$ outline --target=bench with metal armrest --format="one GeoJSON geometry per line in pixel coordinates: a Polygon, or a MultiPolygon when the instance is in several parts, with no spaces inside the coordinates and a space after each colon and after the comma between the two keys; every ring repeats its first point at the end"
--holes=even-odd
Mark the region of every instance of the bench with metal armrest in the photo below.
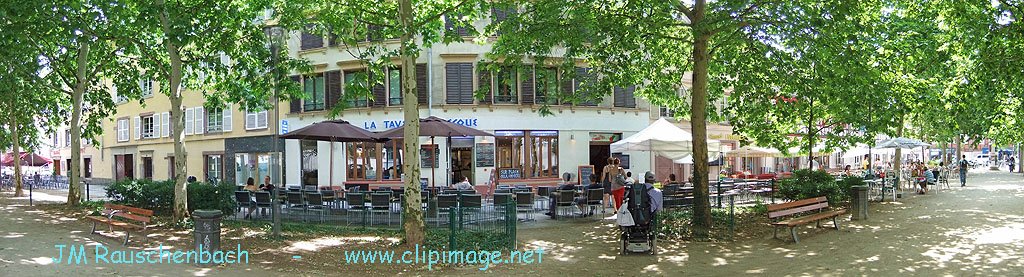
{"type": "Polygon", "coordinates": [[[93,226],[90,233],[95,233],[97,224],[105,224],[109,226],[108,230],[112,232],[114,227],[120,228],[126,232],[123,244],[127,245],[130,235],[130,230],[138,230],[145,233],[148,223],[151,222],[151,218],[154,212],[150,210],[127,206],[108,203],[104,205],[104,211],[98,216],[87,216],[86,218],[93,221],[93,226]]]}

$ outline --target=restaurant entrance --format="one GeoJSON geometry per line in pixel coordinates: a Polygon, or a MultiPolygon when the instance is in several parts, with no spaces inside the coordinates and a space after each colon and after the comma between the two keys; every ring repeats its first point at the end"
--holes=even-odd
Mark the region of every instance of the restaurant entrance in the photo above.
{"type": "Polygon", "coordinates": [[[474,138],[452,138],[451,140],[450,165],[452,177],[449,183],[457,183],[462,181],[464,177],[468,177],[471,183],[475,180],[473,176],[474,171],[474,167],[473,163],[474,159],[473,154],[473,148],[474,138]]]}

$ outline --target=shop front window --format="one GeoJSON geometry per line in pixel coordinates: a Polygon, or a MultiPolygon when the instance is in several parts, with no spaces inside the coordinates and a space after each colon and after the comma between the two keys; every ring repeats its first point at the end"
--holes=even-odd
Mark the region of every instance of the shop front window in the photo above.
{"type": "Polygon", "coordinates": [[[367,142],[351,142],[346,149],[347,169],[347,178],[353,180],[376,180],[377,176],[378,161],[377,156],[377,143],[367,142]]]}
{"type": "Polygon", "coordinates": [[[381,172],[382,180],[401,180],[402,168],[404,164],[404,152],[402,140],[393,140],[382,144],[381,151],[381,157],[383,157],[383,163],[382,167],[383,171],[381,172]]]}
{"type": "Polygon", "coordinates": [[[317,141],[307,140],[302,140],[300,145],[301,159],[301,182],[303,186],[314,186],[318,184],[318,156],[317,141]]]}
{"type": "Polygon", "coordinates": [[[558,131],[495,131],[496,141],[497,168],[520,168],[527,178],[558,178],[558,131]]]}

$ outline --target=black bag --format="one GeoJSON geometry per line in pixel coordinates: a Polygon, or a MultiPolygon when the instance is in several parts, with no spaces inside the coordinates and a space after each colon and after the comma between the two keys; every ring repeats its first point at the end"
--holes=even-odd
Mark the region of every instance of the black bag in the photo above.
{"type": "Polygon", "coordinates": [[[628,207],[634,219],[635,225],[645,225],[649,224],[652,217],[651,212],[651,200],[648,193],[649,189],[646,184],[638,183],[627,188],[627,192],[629,195],[628,207]]]}

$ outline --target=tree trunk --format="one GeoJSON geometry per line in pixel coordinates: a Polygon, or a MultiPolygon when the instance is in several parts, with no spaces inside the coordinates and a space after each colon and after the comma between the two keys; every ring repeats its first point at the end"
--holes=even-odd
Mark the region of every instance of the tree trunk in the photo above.
{"type": "MultiPolygon", "coordinates": [[[[894,173],[896,174],[897,178],[896,180],[898,181],[902,173],[902,149],[897,147],[895,150],[895,156],[893,166],[894,173]]],[[[904,123],[902,117],[899,121],[899,124],[897,132],[897,137],[902,137],[904,130],[904,123]]]]}
{"type": "Polygon", "coordinates": [[[76,86],[72,92],[72,117],[69,125],[71,136],[71,165],[69,176],[69,191],[67,201],[67,206],[75,206],[81,202],[81,130],[81,123],[83,96],[88,84],[86,73],[90,48],[90,44],[87,40],[83,40],[80,46],[77,59],[76,80],[76,86]]]}
{"type": "Polygon", "coordinates": [[[963,139],[961,134],[957,134],[956,143],[956,148],[957,146],[955,159],[958,163],[961,159],[963,159],[962,147],[962,143],[963,139]]]}
{"type": "Polygon", "coordinates": [[[419,141],[420,129],[418,103],[416,88],[415,61],[419,53],[412,49],[413,38],[413,8],[411,0],[399,0],[399,15],[402,27],[404,31],[400,37],[401,45],[402,81],[403,105],[405,126],[404,133],[404,145],[405,157],[403,168],[405,188],[404,193],[405,204],[403,208],[406,243],[410,245],[422,245],[425,241],[425,227],[421,205],[419,141]]]}
{"type": "Polygon", "coordinates": [[[813,96],[810,96],[808,102],[809,116],[807,124],[808,140],[808,169],[814,170],[813,165],[813,161],[814,155],[813,151],[814,143],[814,138],[816,134],[816,128],[813,123],[814,121],[814,110],[813,106],[814,100],[813,96]]]}
{"type": "MultiPolygon", "coordinates": [[[[24,196],[23,189],[23,183],[20,153],[21,152],[20,147],[19,125],[17,118],[14,114],[15,112],[11,110],[10,124],[12,132],[12,151],[14,166],[14,176],[15,192],[14,197],[20,197],[24,196]]],[[[14,104],[17,105],[17,100],[15,96],[14,104]]]]}
{"type": "MultiPolygon", "coordinates": [[[[704,28],[693,28],[694,41],[692,55],[694,66],[692,74],[691,105],[691,123],[693,139],[694,177],[694,195],[693,218],[693,233],[696,238],[707,238],[712,224],[710,207],[708,175],[709,175],[706,120],[707,96],[708,90],[709,42],[710,36],[704,28]]],[[[691,21],[694,26],[705,26],[703,21],[706,5],[704,0],[697,0],[694,5],[691,21]]]]}
{"type": "Polygon", "coordinates": [[[189,217],[187,203],[188,196],[186,179],[187,171],[186,154],[184,144],[184,134],[183,129],[185,125],[182,106],[182,95],[179,89],[182,76],[182,62],[179,52],[179,48],[171,41],[172,32],[167,11],[168,7],[164,5],[164,1],[160,0],[157,5],[162,9],[159,16],[162,28],[165,36],[164,43],[168,54],[170,65],[168,96],[171,103],[171,116],[174,123],[173,134],[174,141],[175,173],[174,201],[173,208],[175,221],[181,221],[189,217]]]}

